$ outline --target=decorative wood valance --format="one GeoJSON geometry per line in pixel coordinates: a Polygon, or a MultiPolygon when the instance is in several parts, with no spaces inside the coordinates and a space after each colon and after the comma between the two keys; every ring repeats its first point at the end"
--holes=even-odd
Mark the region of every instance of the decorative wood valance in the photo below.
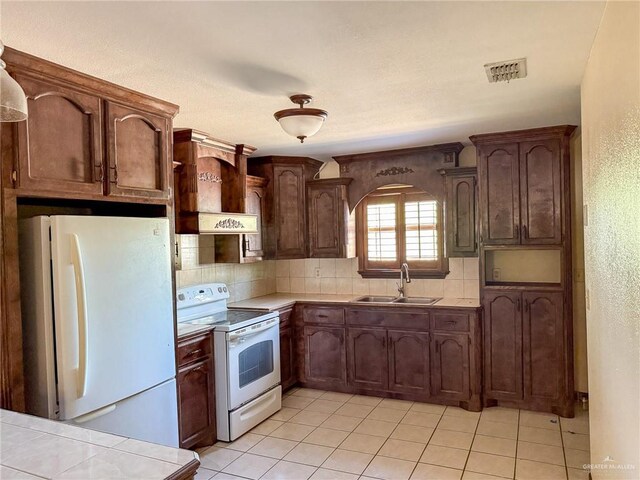
{"type": "Polygon", "coordinates": [[[333,157],[340,166],[340,176],[354,179],[349,186],[349,206],[351,210],[368,194],[377,188],[391,184],[408,184],[425,191],[440,201],[445,199],[444,181],[438,170],[458,166],[459,154],[464,147],[460,142],[435,145],[349,155],[344,155],[333,157]]]}

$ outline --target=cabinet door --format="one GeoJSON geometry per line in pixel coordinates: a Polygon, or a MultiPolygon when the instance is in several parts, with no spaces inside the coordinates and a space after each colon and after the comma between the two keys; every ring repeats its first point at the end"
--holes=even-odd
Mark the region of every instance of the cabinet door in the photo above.
{"type": "Polygon", "coordinates": [[[460,334],[454,334],[432,333],[431,352],[431,389],[432,395],[455,400],[467,400],[470,396],[469,367],[469,336],[460,334]]]}
{"type": "Polygon", "coordinates": [[[340,256],[340,240],[344,235],[344,227],[340,214],[341,202],[339,189],[334,186],[315,186],[309,187],[307,199],[308,200],[309,230],[309,256],[312,258],[325,257],[334,258],[340,256]]]}
{"type": "Polygon", "coordinates": [[[295,344],[292,327],[281,328],[280,333],[280,360],[281,382],[283,390],[287,389],[296,383],[295,366],[295,351],[294,346],[295,344]]]}
{"type": "Polygon", "coordinates": [[[567,371],[564,352],[563,305],[563,293],[533,292],[523,292],[523,347],[524,369],[524,396],[526,401],[545,400],[556,400],[560,398],[563,391],[564,377],[563,372],[567,371]]]}
{"type": "Polygon", "coordinates": [[[346,368],[345,329],[337,327],[313,326],[304,326],[305,370],[306,381],[342,386],[346,385],[346,368]]]}
{"type": "Polygon", "coordinates": [[[107,154],[109,170],[108,195],[136,198],[145,198],[168,199],[170,195],[168,176],[170,169],[167,148],[167,134],[170,122],[165,118],[109,102],[107,106],[107,154]]]}
{"type": "Polygon", "coordinates": [[[348,328],[348,344],[347,348],[349,385],[358,388],[377,390],[386,390],[388,385],[388,370],[387,337],[385,329],[363,328],[348,328]]]}
{"type": "Polygon", "coordinates": [[[520,244],[520,231],[519,156],[518,143],[499,145],[484,145],[479,148],[478,158],[480,198],[482,215],[481,231],[483,244],[520,244]]]}
{"type": "Polygon", "coordinates": [[[306,258],[306,238],[305,191],[304,168],[299,165],[274,165],[274,206],[276,226],[276,257],[280,259],[285,258],[306,258]]]}
{"type": "Polygon", "coordinates": [[[562,240],[561,198],[560,141],[555,139],[546,141],[524,142],[520,144],[520,175],[522,240],[522,244],[560,244],[562,240]]]}
{"type": "Polygon", "coordinates": [[[18,188],[50,191],[56,196],[65,196],[69,194],[86,195],[103,195],[102,121],[101,100],[97,97],[75,91],[69,88],[21,76],[15,76],[27,95],[29,114],[27,121],[18,123],[18,145],[17,152],[18,188]]]}
{"type": "Polygon", "coordinates": [[[428,398],[430,373],[429,368],[429,334],[412,331],[388,330],[389,352],[389,390],[401,393],[409,393],[428,398]]]}
{"type": "Polygon", "coordinates": [[[448,246],[447,250],[450,257],[473,256],[477,255],[476,226],[475,189],[476,179],[475,175],[466,177],[449,177],[447,182],[448,222],[449,231],[447,233],[448,246]]]}
{"type": "Polygon", "coordinates": [[[485,361],[484,365],[485,385],[485,398],[511,400],[521,400],[523,395],[522,376],[522,331],[521,294],[517,292],[484,292],[484,340],[483,345],[485,361]]]}
{"type": "Polygon", "coordinates": [[[257,215],[257,234],[250,234],[244,235],[244,257],[262,257],[264,253],[263,251],[262,238],[262,230],[264,210],[265,194],[263,187],[247,187],[246,208],[246,213],[257,215]]]}
{"type": "Polygon", "coordinates": [[[216,425],[215,414],[214,377],[211,356],[204,361],[193,364],[179,371],[177,378],[180,414],[180,448],[189,448],[199,443],[210,444],[215,440],[215,431],[216,425]]]}

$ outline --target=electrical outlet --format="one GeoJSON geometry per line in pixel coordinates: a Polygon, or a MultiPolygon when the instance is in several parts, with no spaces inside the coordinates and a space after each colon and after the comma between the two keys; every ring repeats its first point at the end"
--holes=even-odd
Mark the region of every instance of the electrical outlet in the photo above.
{"type": "Polygon", "coordinates": [[[494,268],[492,271],[492,277],[493,281],[500,281],[501,279],[501,270],[498,268],[494,268]]]}
{"type": "Polygon", "coordinates": [[[314,273],[315,271],[315,276],[316,278],[320,278],[321,276],[320,271],[320,267],[315,267],[314,273]]]}

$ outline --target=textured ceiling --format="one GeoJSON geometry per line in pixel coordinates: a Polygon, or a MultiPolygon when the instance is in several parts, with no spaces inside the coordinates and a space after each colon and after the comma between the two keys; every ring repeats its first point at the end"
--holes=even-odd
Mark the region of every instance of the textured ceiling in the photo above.
{"type": "Polygon", "coordinates": [[[195,128],[231,142],[255,145],[259,154],[311,155],[324,160],[334,155],[453,141],[467,141],[470,134],[564,123],[580,122],[579,85],[605,3],[598,2],[179,2],[1,2],[0,7],[0,34],[7,45],[177,104],[182,107],[174,125],[195,128]],[[321,131],[302,145],[282,131],[272,115],[277,110],[292,106],[287,95],[302,92],[316,97],[311,106],[326,109],[330,116],[321,131]],[[488,84],[482,64],[527,56],[529,77],[506,84],[488,84]]]}

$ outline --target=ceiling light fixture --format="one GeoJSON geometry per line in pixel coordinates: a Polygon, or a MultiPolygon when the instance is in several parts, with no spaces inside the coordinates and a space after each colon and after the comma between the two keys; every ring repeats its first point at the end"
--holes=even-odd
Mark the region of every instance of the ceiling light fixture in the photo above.
{"type": "Polygon", "coordinates": [[[285,132],[299,139],[302,144],[305,138],[312,136],[319,131],[328,115],[326,111],[314,108],[304,108],[303,106],[309,103],[312,99],[311,95],[301,94],[290,96],[291,101],[299,105],[299,108],[294,108],[277,111],[274,115],[275,119],[278,121],[285,132]]]}
{"type": "MultiPolygon", "coordinates": [[[[25,93],[18,83],[8,73],[5,69],[6,63],[0,59],[0,122],[17,122],[27,119],[27,101],[25,93]]],[[[4,45],[0,40],[0,56],[2,56],[4,49],[4,45]]]]}

